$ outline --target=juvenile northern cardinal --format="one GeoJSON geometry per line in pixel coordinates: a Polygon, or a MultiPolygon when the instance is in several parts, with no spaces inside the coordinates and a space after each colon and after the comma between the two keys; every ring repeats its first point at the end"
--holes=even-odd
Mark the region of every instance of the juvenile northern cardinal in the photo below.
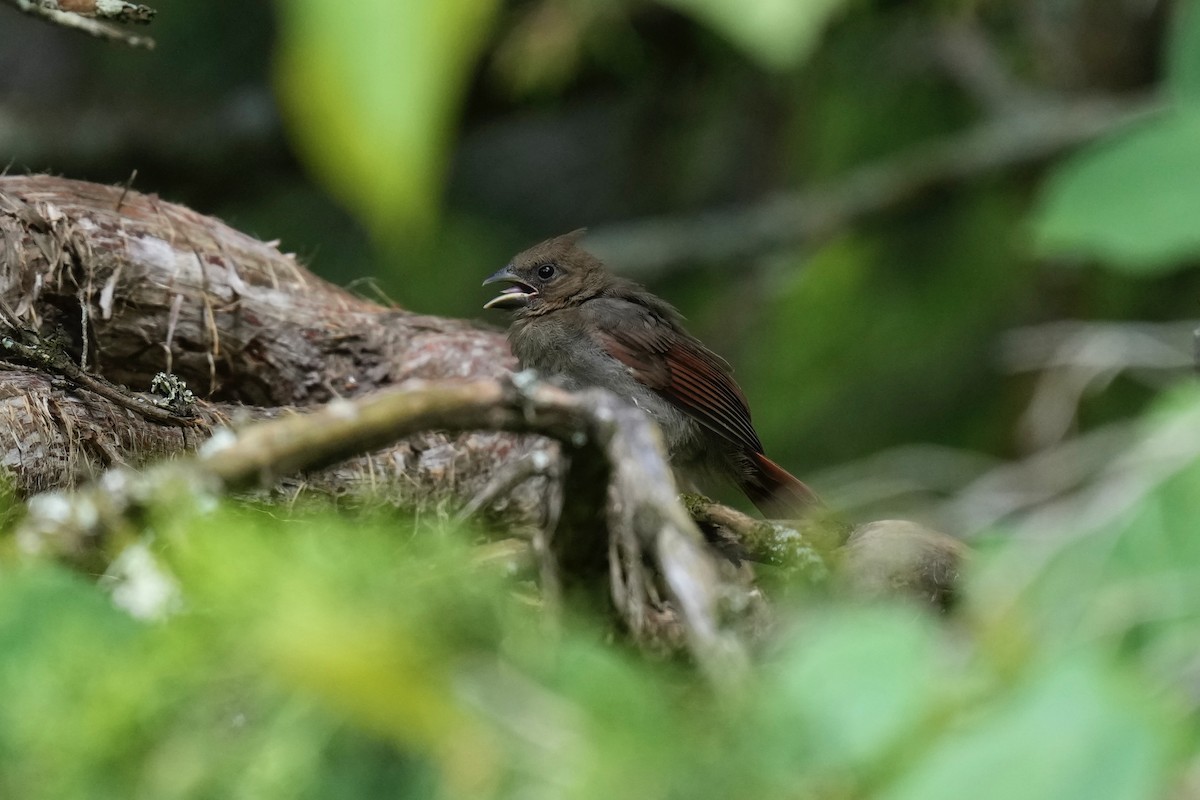
{"type": "Polygon", "coordinates": [[[553,376],[571,390],[599,386],[631,400],[657,422],[663,432],[673,467],[685,485],[717,476],[733,480],[757,507],[768,516],[798,517],[819,501],[810,488],[765,456],[743,393],[730,375],[730,365],[683,329],[678,311],[634,282],[610,274],[599,260],[579,247],[581,230],[542,242],[521,253],[483,283],[510,284],[483,307],[516,311],[507,338],[522,368],[553,376]]]}

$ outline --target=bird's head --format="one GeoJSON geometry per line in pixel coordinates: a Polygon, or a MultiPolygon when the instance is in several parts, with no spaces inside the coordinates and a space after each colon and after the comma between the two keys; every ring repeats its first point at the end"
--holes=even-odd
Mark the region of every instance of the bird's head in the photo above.
{"type": "Polygon", "coordinates": [[[602,292],[612,279],[600,261],[577,245],[585,230],[579,230],[547,240],[520,253],[507,265],[484,281],[484,285],[495,283],[508,283],[496,297],[486,303],[483,308],[513,310],[524,315],[534,315],[580,303],[602,292]]]}

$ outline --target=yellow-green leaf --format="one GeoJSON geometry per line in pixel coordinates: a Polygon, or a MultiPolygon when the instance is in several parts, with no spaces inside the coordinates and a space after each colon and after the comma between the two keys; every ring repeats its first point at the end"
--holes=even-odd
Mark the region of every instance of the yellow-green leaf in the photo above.
{"type": "Polygon", "coordinates": [[[726,0],[661,0],[666,4],[694,17],[719,32],[767,68],[778,70],[788,69],[801,63],[815,47],[828,22],[846,0],[743,0],[737,3],[726,0]]]}
{"type": "Polygon", "coordinates": [[[380,239],[427,228],[436,217],[452,131],[466,82],[498,6],[495,0],[355,0],[288,0],[278,3],[282,30],[276,64],[278,84],[289,130],[300,154],[313,171],[380,239]]]}

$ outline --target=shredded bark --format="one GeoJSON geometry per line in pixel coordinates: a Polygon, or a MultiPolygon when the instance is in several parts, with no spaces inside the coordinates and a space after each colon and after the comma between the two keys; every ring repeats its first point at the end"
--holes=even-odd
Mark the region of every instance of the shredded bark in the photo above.
{"type": "MultiPolygon", "coordinates": [[[[160,371],[179,376],[218,418],[250,421],[282,408],[311,406],[338,397],[351,398],[410,379],[493,378],[508,374],[516,364],[501,333],[465,322],[416,314],[363,299],[312,275],[290,255],[189,209],[136,191],[47,176],[0,176],[0,297],[21,325],[46,337],[57,336],[83,369],[136,391],[146,391],[160,371]]],[[[346,486],[411,487],[404,494],[442,503],[450,490],[470,496],[500,464],[536,449],[554,451],[550,444],[494,434],[443,435],[426,433],[380,454],[337,467],[337,481],[346,486]]],[[[150,426],[123,420],[115,431],[110,413],[72,415],[54,459],[23,457],[20,444],[54,421],[52,413],[16,426],[0,447],[0,460],[15,473],[17,488],[26,493],[75,484],[93,475],[91,460],[79,458],[85,441],[116,441],[103,463],[144,461],[140,448],[150,426]]],[[[203,436],[182,437],[175,433],[151,453],[155,457],[194,446],[203,436]]],[[[44,387],[43,408],[58,408],[74,387],[44,387]]],[[[8,373],[33,380],[35,371],[8,373]]],[[[309,488],[319,489],[322,482],[310,479],[309,488]]]]}

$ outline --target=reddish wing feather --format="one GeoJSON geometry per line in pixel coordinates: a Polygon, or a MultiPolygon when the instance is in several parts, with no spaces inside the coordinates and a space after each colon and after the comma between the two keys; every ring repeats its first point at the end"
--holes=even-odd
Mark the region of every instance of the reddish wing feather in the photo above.
{"type": "Polygon", "coordinates": [[[635,378],[654,390],[707,427],[753,453],[762,453],[763,447],[751,424],[749,409],[743,394],[730,375],[726,363],[695,340],[674,330],[661,321],[654,320],[643,328],[627,327],[605,330],[599,336],[601,343],[610,354],[630,368],[635,378]]]}

